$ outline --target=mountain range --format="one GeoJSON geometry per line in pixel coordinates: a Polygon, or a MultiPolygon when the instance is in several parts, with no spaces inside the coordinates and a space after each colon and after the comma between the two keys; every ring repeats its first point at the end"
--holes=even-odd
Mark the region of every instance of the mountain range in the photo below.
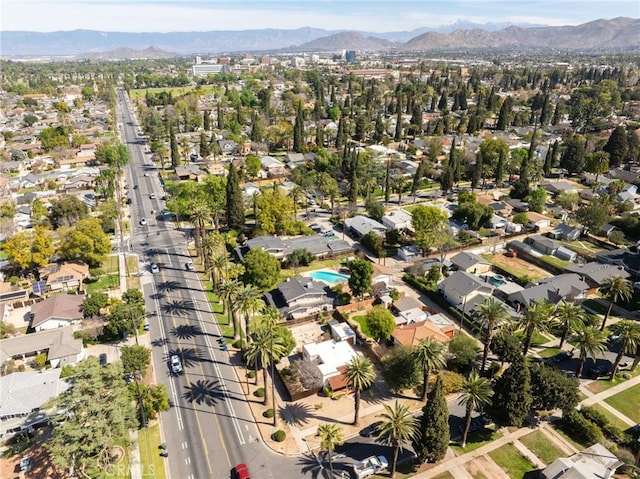
{"type": "Polygon", "coordinates": [[[292,30],[274,29],[227,31],[153,33],[104,32],[88,30],[61,31],[55,32],[0,31],[1,55],[6,58],[36,56],[79,56],[83,58],[158,58],[178,55],[252,51],[336,51],[347,49],[377,51],[441,51],[501,49],[517,50],[532,49],[577,50],[603,50],[607,51],[640,49],[640,19],[620,17],[608,20],[597,20],[580,25],[555,27],[531,25],[512,25],[492,23],[480,25],[462,21],[438,28],[423,28],[407,32],[394,32],[380,33],[336,31],[306,27],[292,30]]]}

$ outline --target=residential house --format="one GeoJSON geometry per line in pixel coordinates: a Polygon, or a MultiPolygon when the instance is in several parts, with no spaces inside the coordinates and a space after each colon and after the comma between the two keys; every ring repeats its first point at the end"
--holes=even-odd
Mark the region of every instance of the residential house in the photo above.
{"type": "Polygon", "coordinates": [[[48,361],[53,368],[61,367],[68,364],[73,365],[85,358],[85,353],[81,339],[74,338],[73,326],[65,326],[52,329],[43,330],[33,333],[0,340],[0,366],[12,359],[24,361],[41,353],[46,353],[48,361]]]}
{"type": "Polygon", "coordinates": [[[78,324],[83,320],[82,305],[86,295],[55,294],[40,302],[34,304],[31,308],[31,318],[30,327],[38,331],[57,328],[74,324],[78,324]]]}
{"type": "Polygon", "coordinates": [[[237,153],[237,145],[235,141],[228,139],[222,139],[217,141],[220,148],[221,153],[224,155],[232,155],[236,153],[237,153]]]}
{"type": "Polygon", "coordinates": [[[389,229],[396,230],[412,230],[412,215],[404,210],[400,209],[386,212],[382,218],[382,224],[389,229]]]}
{"type": "Polygon", "coordinates": [[[550,227],[551,223],[551,218],[536,212],[529,211],[526,213],[528,220],[528,226],[532,227],[536,227],[541,230],[550,227]]]}
{"type": "Polygon", "coordinates": [[[356,336],[355,332],[348,324],[344,322],[340,322],[335,319],[332,319],[327,323],[330,329],[332,339],[337,342],[341,341],[345,341],[354,346],[356,341],[356,336]]]}
{"type": "Polygon", "coordinates": [[[409,296],[406,296],[393,303],[392,308],[397,314],[396,320],[396,324],[408,324],[425,321],[427,319],[428,313],[425,311],[424,306],[421,302],[414,298],[409,296]]]}
{"type": "Polygon", "coordinates": [[[291,169],[292,169],[298,166],[306,163],[306,159],[303,153],[289,153],[285,158],[285,162],[287,166],[291,169]]]}
{"type": "Polygon", "coordinates": [[[553,255],[556,251],[561,245],[561,243],[547,237],[540,235],[532,235],[524,239],[525,243],[530,245],[536,250],[546,255],[553,255]]]}
{"type": "Polygon", "coordinates": [[[438,284],[438,290],[445,298],[449,303],[465,313],[467,312],[466,303],[473,298],[479,295],[489,297],[492,293],[493,289],[491,285],[482,280],[478,277],[464,271],[456,271],[438,284]]]}
{"type": "Polygon", "coordinates": [[[600,229],[598,233],[598,236],[609,237],[609,236],[616,228],[615,226],[608,223],[605,223],[600,229]]]}
{"type": "Polygon", "coordinates": [[[625,270],[624,266],[613,264],[606,264],[595,262],[591,262],[581,265],[569,265],[564,268],[565,272],[575,273],[581,276],[591,289],[597,289],[605,284],[606,280],[614,276],[620,276],[626,279],[631,277],[631,274],[625,270]]]}
{"type": "Polygon", "coordinates": [[[296,276],[281,283],[273,290],[265,294],[266,303],[271,306],[276,307],[288,319],[293,319],[308,316],[323,311],[333,310],[334,299],[330,292],[329,288],[323,283],[314,280],[308,277],[300,277],[296,276]]]}
{"type": "Polygon", "coordinates": [[[483,258],[473,253],[463,251],[450,258],[451,263],[456,270],[478,275],[486,273],[491,270],[492,264],[483,258]]]}
{"type": "Polygon", "coordinates": [[[561,301],[573,302],[577,299],[584,298],[589,290],[589,285],[576,274],[563,274],[540,281],[538,285],[532,285],[508,295],[507,302],[513,306],[518,312],[522,307],[527,308],[533,303],[539,303],[545,301],[551,304],[557,304],[561,301]]]}
{"type": "Polygon", "coordinates": [[[385,233],[387,228],[382,224],[375,220],[366,216],[358,215],[351,218],[346,218],[344,221],[344,227],[357,239],[359,239],[370,232],[383,236],[385,233]]]}
{"type": "Polygon", "coordinates": [[[460,332],[460,328],[453,323],[453,321],[443,314],[439,313],[431,314],[427,317],[427,321],[439,328],[440,331],[445,334],[448,338],[452,338],[460,332]]]}
{"type": "Polygon", "coordinates": [[[597,443],[567,458],[562,457],[557,459],[540,472],[542,479],[608,479],[613,478],[617,468],[623,464],[618,457],[601,444],[597,443]]]}
{"type": "Polygon", "coordinates": [[[640,253],[636,252],[632,252],[626,249],[622,248],[608,251],[603,251],[596,254],[597,260],[601,263],[620,266],[624,268],[629,273],[636,278],[640,278],[640,253]]]}
{"type": "Polygon", "coordinates": [[[52,263],[40,269],[40,277],[46,281],[48,291],[62,291],[72,289],[77,289],[81,287],[85,279],[89,278],[89,265],[79,262],[67,262],[63,263],[52,263]]]}
{"type": "Polygon", "coordinates": [[[265,174],[265,177],[271,178],[276,177],[283,176],[286,172],[286,168],[284,164],[280,161],[273,157],[269,156],[261,156],[261,164],[262,170],[265,174]]]}
{"type": "Polygon", "coordinates": [[[416,245],[409,245],[407,246],[403,246],[397,249],[397,253],[399,257],[402,261],[413,261],[419,258],[421,254],[420,248],[416,245]]]}
{"type": "Polygon", "coordinates": [[[314,235],[296,237],[284,239],[280,237],[272,236],[261,236],[253,238],[247,241],[244,246],[235,248],[235,250],[240,260],[252,249],[259,248],[268,252],[277,258],[283,260],[293,251],[297,249],[305,249],[311,253],[317,258],[334,257],[352,253],[353,248],[348,242],[339,239],[334,236],[314,235]]]}
{"type": "Polygon", "coordinates": [[[398,325],[394,330],[391,335],[394,344],[397,344],[408,347],[413,347],[418,346],[423,339],[434,339],[442,343],[448,342],[451,339],[434,324],[428,321],[420,321],[422,322],[417,322],[402,324],[398,325]]]}
{"type": "Polygon", "coordinates": [[[546,181],[542,183],[542,188],[554,195],[562,193],[578,193],[581,188],[571,182],[563,181],[546,181]]]}
{"type": "Polygon", "coordinates": [[[304,360],[315,363],[322,374],[323,384],[329,384],[334,391],[345,388],[346,386],[346,378],[342,377],[345,366],[353,361],[358,355],[349,342],[345,341],[336,342],[332,340],[316,343],[310,343],[302,345],[302,356],[304,360]]]}
{"type": "Polygon", "coordinates": [[[579,228],[570,226],[564,223],[561,223],[553,228],[553,229],[546,234],[552,239],[559,240],[572,241],[577,240],[580,236],[583,231],[579,228]]]}
{"type": "Polygon", "coordinates": [[[261,194],[260,193],[260,187],[256,183],[250,182],[246,182],[241,186],[242,194],[243,198],[248,199],[246,198],[251,198],[255,195],[261,194]]]}
{"type": "Polygon", "coordinates": [[[518,199],[511,199],[506,202],[513,208],[514,211],[519,212],[527,212],[529,208],[529,207],[528,203],[522,200],[518,199]]]}
{"type": "Polygon", "coordinates": [[[482,194],[477,196],[477,202],[484,205],[491,207],[496,215],[506,218],[511,216],[513,212],[513,206],[508,203],[504,201],[497,200],[490,195],[482,194]]]}

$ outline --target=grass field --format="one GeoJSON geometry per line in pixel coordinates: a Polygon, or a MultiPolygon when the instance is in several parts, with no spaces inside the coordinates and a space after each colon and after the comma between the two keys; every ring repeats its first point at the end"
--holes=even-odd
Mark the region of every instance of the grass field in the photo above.
{"type": "Polygon", "coordinates": [[[536,469],[512,444],[505,444],[505,445],[489,453],[489,456],[500,466],[504,469],[511,478],[516,479],[522,479],[525,474],[536,469]]]}
{"type": "Polygon", "coordinates": [[[538,355],[543,358],[548,359],[546,358],[551,358],[555,356],[561,352],[560,348],[556,347],[545,347],[537,351],[538,355]]]}
{"type": "MultiPolygon", "coordinates": [[[[184,87],[165,87],[159,88],[137,89],[132,89],[129,93],[132,100],[143,99],[148,91],[152,94],[157,94],[161,92],[171,92],[173,97],[180,96],[185,94],[194,92],[197,87],[189,86],[184,87]]],[[[219,88],[214,85],[203,85],[199,87],[202,91],[204,95],[210,95],[219,88]]]]}
{"type": "Polygon", "coordinates": [[[613,414],[607,409],[600,404],[597,403],[590,406],[594,408],[604,416],[606,417],[610,424],[618,428],[622,431],[624,431],[632,427],[628,424],[613,414]]]}
{"type": "Polygon", "coordinates": [[[119,285],[119,275],[109,274],[111,275],[104,275],[100,277],[96,280],[91,280],[85,283],[85,289],[88,294],[92,294],[96,292],[105,292],[111,289],[116,289],[119,285]]]}
{"type": "Polygon", "coordinates": [[[585,449],[588,445],[582,444],[566,434],[566,433],[559,428],[554,426],[554,431],[561,436],[568,442],[574,446],[577,450],[581,450],[585,449]]]}
{"type": "Polygon", "coordinates": [[[366,322],[366,316],[360,315],[356,315],[358,316],[353,316],[351,319],[359,324],[361,331],[367,336],[372,338],[371,333],[366,322]]]}
{"type": "Polygon", "coordinates": [[[541,257],[543,261],[553,266],[555,266],[559,268],[563,268],[572,263],[569,261],[563,260],[554,256],[546,255],[545,255],[541,257]]]}
{"type": "Polygon", "coordinates": [[[109,255],[106,260],[102,263],[101,268],[105,274],[119,273],[119,255],[109,255]]]}
{"type": "MultiPolygon", "coordinates": [[[[596,394],[606,390],[623,382],[626,381],[617,375],[611,382],[607,379],[601,379],[591,382],[584,387],[591,392],[596,394]]],[[[624,371],[633,377],[637,376],[640,372],[638,371],[632,373],[629,371],[624,371]]]]}
{"type": "Polygon", "coordinates": [[[558,448],[540,431],[534,431],[534,432],[525,436],[520,439],[521,442],[546,464],[549,464],[558,458],[566,455],[558,448]]]}
{"type": "Polygon", "coordinates": [[[623,391],[609,398],[605,399],[605,401],[623,414],[637,423],[640,423],[640,409],[638,399],[639,394],[640,396],[640,384],[623,391]]]}
{"type": "Polygon", "coordinates": [[[501,437],[503,435],[499,432],[496,432],[488,428],[487,428],[470,433],[467,438],[467,445],[463,448],[458,444],[451,445],[451,448],[459,455],[470,452],[480,447],[501,437]]]}
{"type": "Polygon", "coordinates": [[[142,478],[147,478],[162,479],[166,478],[166,474],[164,458],[159,455],[161,440],[159,426],[159,424],[139,430],[138,434],[140,455],[142,470],[142,478]]]}

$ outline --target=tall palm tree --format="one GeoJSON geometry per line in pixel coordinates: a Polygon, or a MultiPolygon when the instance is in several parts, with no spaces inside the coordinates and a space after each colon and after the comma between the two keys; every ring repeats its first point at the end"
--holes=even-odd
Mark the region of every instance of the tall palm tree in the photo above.
{"type": "Polygon", "coordinates": [[[418,432],[417,419],[413,417],[407,406],[400,403],[396,400],[393,407],[384,403],[385,412],[377,416],[381,419],[381,423],[378,429],[378,438],[383,444],[391,446],[393,450],[391,469],[391,479],[395,477],[398,456],[400,448],[405,447],[413,440],[418,432]]]}
{"type": "Polygon", "coordinates": [[[586,359],[590,357],[595,361],[598,355],[602,354],[606,349],[607,336],[605,332],[600,330],[595,326],[588,326],[584,325],[579,327],[572,336],[572,340],[579,352],[579,363],[576,372],[576,376],[580,379],[586,359]]]}
{"type": "Polygon", "coordinates": [[[446,361],[444,353],[444,345],[439,341],[432,338],[426,338],[421,340],[417,346],[413,351],[413,356],[417,364],[423,370],[423,377],[422,400],[426,401],[429,382],[431,372],[444,368],[446,365],[446,361]]]}
{"type": "Polygon", "coordinates": [[[219,284],[226,279],[226,272],[229,261],[229,255],[225,251],[214,256],[211,260],[211,266],[210,264],[213,287],[214,290],[217,290],[219,284]]]}
{"type": "MultiPolygon", "coordinates": [[[[222,238],[220,234],[216,232],[212,232],[203,237],[201,245],[205,271],[211,272],[213,259],[216,254],[224,248],[224,243],[222,242],[222,238]]],[[[212,275],[212,280],[214,283],[214,290],[217,285],[213,279],[213,273],[212,275]]]]}
{"type": "Polygon", "coordinates": [[[570,303],[564,302],[562,304],[556,307],[555,314],[555,319],[561,330],[561,337],[559,347],[561,350],[570,333],[574,331],[583,325],[584,325],[585,311],[581,306],[570,303]]]}
{"type": "Polygon", "coordinates": [[[482,407],[491,403],[491,398],[493,395],[491,384],[488,379],[481,377],[475,370],[470,373],[468,378],[463,381],[461,394],[458,401],[459,405],[464,406],[466,411],[465,420],[465,426],[462,438],[462,447],[465,447],[469,429],[471,422],[471,418],[474,411],[482,407]]]}
{"type": "Polygon", "coordinates": [[[343,444],[344,442],[342,429],[336,424],[327,423],[318,426],[317,433],[320,439],[321,448],[327,451],[330,471],[330,477],[334,478],[332,459],[332,455],[335,447],[343,444]]]}
{"type": "Polygon", "coordinates": [[[635,355],[640,347],[640,323],[632,320],[624,319],[610,326],[610,330],[616,337],[615,342],[619,344],[620,347],[613,365],[612,371],[609,379],[613,380],[617,371],[620,362],[624,354],[628,354],[635,355]]]}
{"type": "Polygon", "coordinates": [[[291,190],[289,194],[289,196],[292,200],[293,204],[293,209],[295,217],[297,217],[298,204],[302,199],[304,196],[304,191],[302,187],[298,185],[295,185],[291,190]]]}
{"type": "Polygon", "coordinates": [[[525,335],[525,339],[523,352],[523,356],[526,356],[532,343],[533,336],[535,332],[543,333],[548,331],[551,325],[551,318],[553,311],[553,306],[545,301],[541,302],[534,302],[528,307],[517,321],[519,325],[524,331],[525,335]]]}
{"type": "MultiPolygon", "coordinates": [[[[245,322],[245,330],[246,342],[251,342],[251,316],[264,308],[264,303],[260,298],[261,292],[257,287],[251,284],[241,286],[236,296],[235,303],[238,312],[244,316],[245,322]]],[[[243,341],[243,349],[244,350],[245,341],[243,341]]]]}
{"type": "Polygon", "coordinates": [[[500,329],[505,323],[509,317],[507,311],[505,304],[493,298],[488,298],[479,304],[475,314],[476,318],[483,330],[483,343],[484,347],[481,368],[481,372],[484,372],[486,365],[489,350],[491,342],[496,331],[500,329]]]}
{"type": "Polygon", "coordinates": [[[240,339],[240,330],[236,313],[237,309],[235,306],[234,301],[242,286],[240,282],[235,279],[225,279],[221,284],[219,291],[220,291],[220,296],[223,301],[223,315],[226,310],[228,317],[229,324],[232,324],[233,330],[234,340],[240,339]]]}
{"type": "Polygon", "coordinates": [[[351,362],[346,364],[345,376],[346,376],[348,387],[354,391],[354,405],[355,411],[353,424],[358,424],[359,417],[360,401],[361,391],[371,386],[375,379],[376,375],[373,364],[370,359],[362,356],[356,356],[351,362]]]}
{"type": "Polygon", "coordinates": [[[197,255],[203,258],[202,243],[206,226],[212,216],[208,206],[203,202],[197,200],[191,203],[191,209],[190,218],[194,226],[194,237],[197,255]]]}
{"type": "MultiPolygon", "coordinates": [[[[262,368],[263,382],[263,386],[265,390],[264,400],[264,404],[267,405],[269,396],[268,392],[268,375],[267,370],[270,365],[276,362],[278,358],[284,354],[284,346],[280,337],[274,337],[272,328],[264,327],[258,327],[254,333],[254,341],[247,345],[246,356],[248,364],[253,364],[262,368]]],[[[272,397],[273,407],[275,413],[275,397],[272,397]]]]}
{"type": "MultiPolygon", "coordinates": [[[[282,315],[278,309],[272,306],[266,306],[263,311],[263,315],[261,321],[261,326],[268,328],[271,332],[271,339],[275,339],[274,329],[282,319],[282,315]]],[[[271,381],[272,397],[274,401],[274,421],[273,425],[276,426],[277,416],[275,413],[275,366],[276,361],[271,361],[271,375],[273,380],[271,381]]],[[[278,356],[274,356],[272,350],[272,357],[278,358],[278,356]]],[[[285,355],[288,351],[283,351],[285,355]]]]}
{"type": "Polygon", "coordinates": [[[615,275],[606,279],[600,290],[604,297],[610,301],[607,311],[600,328],[601,332],[605,327],[614,303],[616,303],[620,300],[628,301],[631,297],[633,292],[632,282],[619,275],[615,275]]]}

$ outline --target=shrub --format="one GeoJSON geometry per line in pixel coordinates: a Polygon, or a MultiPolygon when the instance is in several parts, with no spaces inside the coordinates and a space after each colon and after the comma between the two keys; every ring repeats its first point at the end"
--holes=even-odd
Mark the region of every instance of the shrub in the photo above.
{"type": "Polygon", "coordinates": [[[286,432],[282,430],[279,430],[275,432],[272,437],[274,441],[279,442],[281,442],[285,440],[286,438],[286,432]]]}
{"type": "Polygon", "coordinates": [[[251,379],[254,379],[256,376],[256,374],[255,370],[249,370],[247,373],[247,377],[251,379]]]}
{"type": "Polygon", "coordinates": [[[104,275],[104,270],[101,268],[91,268],[89,272],[91,277],[94,278],[104,275]]]}
{"type": "Polygon", "coordinates": [[[607,426],[609,422],[607,418],[599,411],[595,408],[591,406],[583,406],[580,411],[584,417],[594,423],[601,428],[607,426]]]}
{"type": "Polygon", "coordinates": [[[327,397],[331,397],[333,393],[332,389],[328,386],[324,386],[322,390],[324,395],[327,397]]]}
{"type": "Polygon", "coordinates": [[[461,391],[464,379],[462,375],[452,371],[444,370],[439,373],[439,376],[442,377],[443,382],[444,386],[444,393],[447,394],[457,393],[461,391]]]}
{"type": "Polygon", "coordinates": [[[8,278],[9,283],[13,286],[15,286],[20,283],[20,279],[19,277],[14,275],[8,278]]]}
{"type": "Polygon", "coordinates": [[[263,417],[268,418],[273,418],[274,416],[274,410],[271,408],[270,408],[263,412],[263,417]]]}
{"type": "Polygon", "coordinates": [[[262,398],[265,396],[265,392],[264,388],[259,388],[254,392],[254,396],[259,397],[257,398],[262,398]]]}
{"type": "Polygon", "coordinates": [[[586,443],[588,445],[592,445],[601,440],[603,436],[601,429],[597,425],[586,418],[576,410],[571,410],[563,414],[563,415],[560,425],[563,431],[580,442],[586,443]]]}
{"type": "Polygon", "coordinates": [[[61,370],[60,378],[64,378],[72,376],[73,372],[73,366],[69,364],[68,364],[64,366],[63,366],[61,370]]]}
{"type": "Polygon", "coordinates": [[[243,342],[242,339],[238,339],[232,343],[232,346],[237,349],[241,349],[242,347],[243,342]]]}

